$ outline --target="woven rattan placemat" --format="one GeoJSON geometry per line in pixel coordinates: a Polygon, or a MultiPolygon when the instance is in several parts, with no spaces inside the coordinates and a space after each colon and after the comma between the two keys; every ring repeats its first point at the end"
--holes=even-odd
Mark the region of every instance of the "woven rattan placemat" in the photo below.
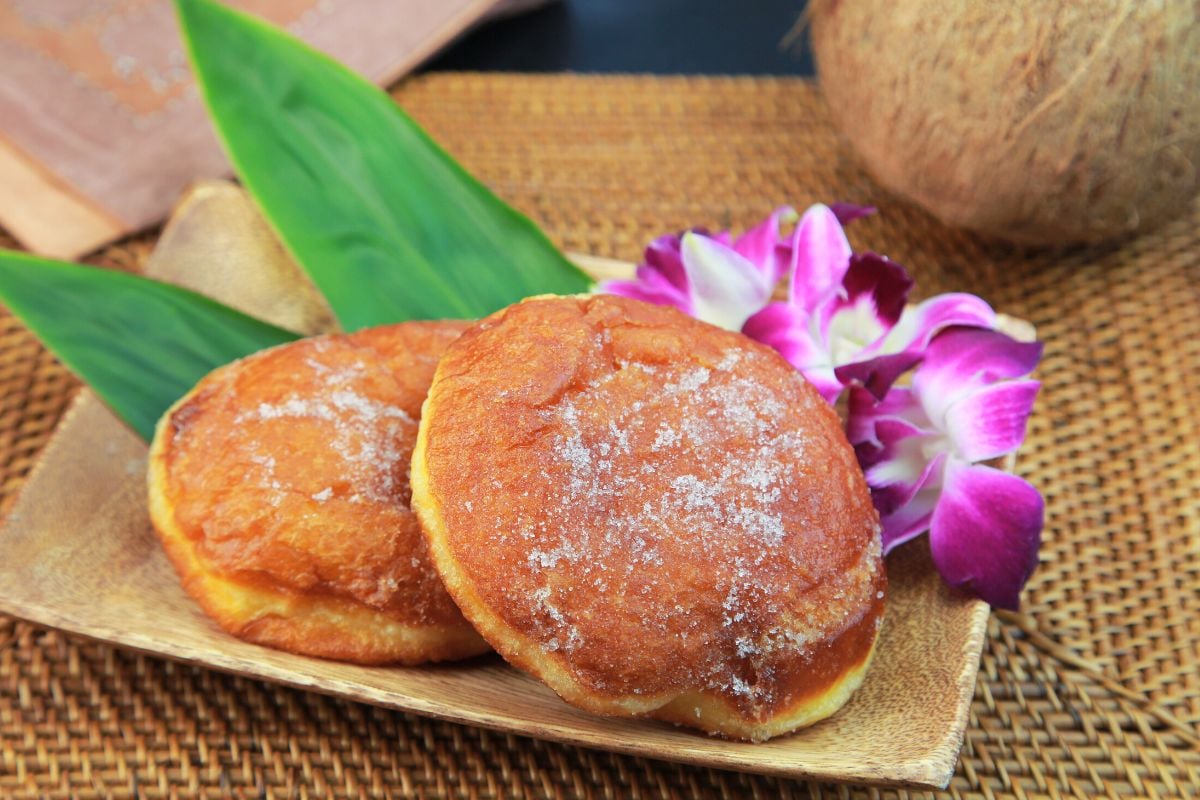
{"type": "MultiPolygon", "coordinates": [[[[692,224],[744,227],[778,204],[841,200],[878,204],[881,214],[853,224],[855,247],[879,249],[912,268],[923,294],[960,289],[980,293],[1000,309],[1035,322],[1045,343],[1044,386],[1021,470],[1048,496],[1048,520],[1041,568],[1030,585],[1023,614],[993,617],[960,765],[949,792],[960,797],[1200,797],[1200,280],[1200,207],[1154,233],[1115,246],[1028,253],[946,230],[926,214],[876,188],[839,143],[814,88],[799,80],[491,76],[445,73],[414,79],[395,94],[473,172],[537,220],[567,249],[632,260],[653,235],[692,224]]],[[[871,790],[804,784],[605,754],[422,719],[147,658],[0,617],[0,797],[294,796],[472,798],[869,796],[871,790]]],[[[6,510],[77,383],[15,321],[0,317],[0,480],[6,510]]],[[[135,270],[154,243],[150,234],[109,248],[90,261],[135,270]]]]}

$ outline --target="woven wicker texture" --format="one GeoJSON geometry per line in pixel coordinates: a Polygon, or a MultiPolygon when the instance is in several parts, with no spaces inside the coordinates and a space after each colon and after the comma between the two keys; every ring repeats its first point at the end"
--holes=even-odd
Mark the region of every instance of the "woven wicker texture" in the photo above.
{"type": "MultiPolygon", "coordinates": [[[[470,170],[535,218],[567,249],[633,260],[653,235],[692,224],[745,227],[779,204],[836,199],[877,204],[882,213],[854,224],[850,237],[858,249],[875,248],[910,266],[923,294],[952,290],[977,291],[999,308],[1035,322],[1046,345],[1042,393],[1021,470],[1048,495],[1048,522],[1041,566],[1027,593],[1023,614],[993,617],[960,766],[948,792],[955,797],[1200,797],[1200,421],[1200,208],[1150,235],[1113,246],[1057,252],[1025,252],[946,230],[926,214],[876,188],[838,139],[812,86],[797,80],[489,76],[452,74],[421,77],[399,87],[397,96],[470,170]]],[[[0,797],[294,796],[471,798],[876,796],[870,789],[809,785],[604,754],[440,723],[163,662],[0,618],[0,797]]],[[[77,383],[17,324],[0,320],[0,479],[6,508],[77,383]]],[[[154,240],[148,235],[99,253],[94,263],[136,269],[154,240]]]]}

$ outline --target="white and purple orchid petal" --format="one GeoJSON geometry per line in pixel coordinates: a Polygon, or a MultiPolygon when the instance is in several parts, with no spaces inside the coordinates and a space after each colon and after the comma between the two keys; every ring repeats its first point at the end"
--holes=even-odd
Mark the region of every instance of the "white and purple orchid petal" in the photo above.
{"type": "MultiPolygon", "coordinates": [[[[876,507],[882,515],[888,515],[896,512],[911,501],[918,491],[927,488],[944,463],[948,456],[939,445],[938,437],[918,434],[901,439],[873,456],[877,463],[864,471],[876,507]]],[[[904,423],[890,421],[880,424],[881,429],[885,427],[904,428],[904,423]]]]}
{"type": "Polygon", "coordinates": [[[693,232],[711,239],[727,247],[733,247],[734,240],[731,231],[720,231],[713,233],[702,227],[698,227],[690,230],[693,232]]]}
{"type": "Polygon", "coordinates": [[[881,399],[885,397],[897,379],[920,361],[920,354],[915,352],[908,352],[881,356],[841,366],[836,369],[835,374],[839,381],[845,385],[860,384],[876,398],[881,399]]]}
{"type": "Polygon", "coordinates": [[[964,396],[947,409],[944,421],[946,431],[953,443],[956,454],[967,461],[976,462],[998,457],[1015,451],[1025,438],[1026,428],[1040,384],[1032,379],[1002,382],[982,387],[964,396]]]}
{"type": "Polygon", "coordinates": [[[690,288],[687,284],[685,276],[682,282],[674,281],[662,272],[646,264],[637,266],[636,273],[636,278],[650,289],[665,296],[676,298],[690,307],[691,303],[690,294],[690,288]]]}
{"type": "Polygon", "coordinates": [[[891,513],[881,516],[883,554],[888,554],[896,547],[918,536],[930,528],[940,494],[940,488],[932,487],[917,492],[908,503],[891,513]]]}
{"type": "Polygon", "coordinates": [[[791,249],[781,242],[779,232],[781,222],[794,223],[798,216],[790,206],[782,206],[774,211],[767,219],[735,240],[733,244],[733,249],[761,270],[772,289],[787,272],[791,265],[791,249]]]}
{"type": "Polygon", "coordinates": [[[864,452],[859,461],[870,486],[880,488],[899,482],[916,483],[920,478],[928,461],[922,441],[929,433],[905,419],[885,418],[876,421],[872,431],[872,440],[863,443],[864,452]]]}
{"type": "Polygon", "coordinates": [[[792,304],[811,312],[840,287],[849,265],[852,252],[849,243],[835,214],[827,207],[819,204],[808,208],[794,229],[791,239],[792,259],[790,266],[792,277],[789,300],[792,304]]]}
{"type": "Polygon", "coordinates": [[[903,311],[912,281],[902,266],[873,253],[852,255],[840,288],[816,305],[817,326],[825,340],[834,345],[832,357],[835,366],[857,360],[859,353],[870,352],[874,344],[883,338],[896,323],[903,311]]]}
{"type": "Polygon", "coordinates": [[[979,328],[953,327],[941,332],[932,339],[913,378],[913,387],[923,404],[929,417],[939,428],[944,429],[946,413],[951,406],[980,387],[992,384],[1000,380],[1024,377],[1036,368],[1043,346],[1036,342],[1020,342],[998,331],[979,328]]]}
{"type": "Polygon", "coordinates": [[[806,380],[815,388],[825,401],[832,405],[836,404],[845,387],[837,379],[831,366],[825,365],[817,365],[800,370],[806,380]]]}
{"type": "Polygon", "coordinates": [[[762,308],[769,300],[773,286],[759,269],[731,248],[713,239],[693,232],[683,234],[681,250],[683,265],[687,276],[695,317],[733,331],[740,330],[748,318],[762,308]]]}
{"type": "Polygon", "coordinates": [[[883,447],[887,443],[880,439],[876,427],[881,421],[891,419],[907,423],[911,427],[927,432],[934,432],[932,426],[925,415],[922,405],[911,389],[904,387],[895,387],[881,401],[863,387],[852,386],[848,395],[847,414],[847,435],[851,444],[857,445],[864,442],[870,442],[883,447]]]}
{"type": "Polygon", "coordinates": [[[904,422],[896,420],[884,420],[877,424],[877,435],[885,444],[878,446],[867,443],[859,445],[855,449],[872,495],[873,502],[881,515],[889,515],[897,512],[912,500],[918,491],[928,487],[932,479],[947,457],[939,437],[930,435],[904,422]]]}
{"type": "MultiPolygon", "coordinates": [[[[902,306],[907,296],[907,287],[901,291],[901,275],[911,288],[911,280],[901,266],[885,260],[899,272],[892,272],[890,283],[875,291],[878,295],[893,298],[893,304],[885,310],[896,315],[880,337],[862,349],[860,358],[850,363],[839,362],[838,378],[845,383],[856,382],[865,386],[878,397],[884,397],[897,378],[919,361],[931,338],[949,325],[976,325],[990,327],[995,324],[995,313],[986,302],[972,295],[948,294],[931,298],[915,306],[902,306]],[[894,298],[900,298],[902,307],[897,309],[894,298]]],[[[853,261],[851,271],[847,276],[848,283],[855,270],[853,261]]]]}
{"type": "Polygon", "coordinates": [[[806,314],[802,310],[784,302],[774,302],[767,305],[748,319],[743,326],[742,333],[753,339],[774,349],[807,378],[827,400],[834,401],[842,389],[828,360],[828,354],[823,344],[812,337],[806,314]]]}
{"type": "Polygon", "coordinates": [[[806,316],[802,310],[796,308],[785,302],[775,301],[767,304],[747,320],[742,329],[742,333],[755,340],[779,350],[790,363],[795,363],[790,352],[785,352],[789,343],[803,339],[807,344],[808,349],[798,354],[803,361],[804,355],[810,352],[817,352],[807,337],[806,316]]]}
{"type": "Polygon", "coordinates": [[[681,234],[679,235],[664,235],[653,240],[645,249],[642,264],[638,269],[638,279],[645,279],[648,274],[657,273],[680,292],[686,294],[689,290],[687,276],[683,265],[681,251],[681,234]]]}
{"type": "Polygon", "coordinates": [[[776,350],[811,383],[828,403],[834,404],[841,393],[843,386],[836,376],[825,345],[813,337],[805,312],[786,302],[774,302],[767,305],[747,320],[742,329],[743,334],[776,350]]]}
{"type": "Polygon", "coordinates": [[[892,514],[911,501],[915,494],[930,483],[931,476],[944,460],[948,447],[945,437],[930,429],[920,405],[907,389],[897,388],[881,403],[862,387],[851,387],[847,407],[847,433],[870,487],[876,507],[882,515],[892,514]]]}
{"type": "Polygon", "coordinates": [[[829,208],[834,214],[840,224],[844,226],[857,219],[877,213],[877,208],[873,206],[858,205],[844,202],[830,204],[829,208]]]}
{"type": "Polygon", "coordinates": [[[914,306],[906,307],[895,325],[878,347],[878,353],[887,354],[911,351],[922,353],[934,336],[942,330],[951,326],[968,326],[993,329],[997,321],[995,312],[985,301],[974,295],[962,293],[947,293],[930,298],[914,306]]]}
{"type": "Polygon", "coordinates": [[[897,324],[906,306],[908,295],[914,282],[903,266],[875,253],[869,252],[852,256],[843,279],[843,296],[840,302],[842,306],[869,305],[874,311],[880,325],[888,330],[897,324]]]}
{"type": "Polygon", "coordinates": [[[659,273],[647,270],[643,273],[643,268],[639,267],[639,277],[635,280],[611,280],[601,282],[598,286],[599,291],[610,294],[618,295],[658,305],[672,306],[690,315],[693,314],[693,306],[689,296],[674,286],[659,273]]]}
{"type": "Polygon", "coordinates": [[[1033,486],[1019,477],[988,467],[951,460],[947,465],[942,491],[932,517],[930,542],[933,561],[944,579],[953,586],[965,587],[993,606],[1015,610],[1019,604],[1019,593],[1037,565],[1037,555],[1044,518],[1044,500],[1033,486]]]}
{"type": "Polygon", "coordinates": [[[927,529],[938,496],[942,473],[948,457],[945,437],[930,429],[919,402],[907,388],[896,388],[882,401],[877,401],[865,388],[851,387],[847,406],[848,414],[847,432],[870,488],[873,502],[880,514],[885,552],[927,529]]]}
{"type": "Polygon", "coordinates": [[[912,281],[902,266],[875,254],[869,253],[852,256],[840,291],[818,307],[816,325],[822,339],[829,344],[830,361],[838,371],[837,378],[845,385],[856,379],[870,385],[877,397],[882,397],[897,377],[917,362],[917,356],[874,363],[874,359],[862,357],[871,354],[901,316],[912,281]],[[853,367],[843,373],[840,368],[847,366],[853,367]],[[859,368],[860,362],[868,362],[859,368]]]}

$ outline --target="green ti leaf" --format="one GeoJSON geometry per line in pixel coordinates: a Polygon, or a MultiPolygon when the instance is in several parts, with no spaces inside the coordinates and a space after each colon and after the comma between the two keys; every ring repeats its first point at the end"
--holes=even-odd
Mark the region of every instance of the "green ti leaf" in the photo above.
{"type": "Polygon", "coordinates": [[[22,320],[62,362],[83,379],[121,419],[148,441],[152,436],[155,424],[165,411],[212,369],[262,349],[300,338],[296,334],[267,324],[189,290],[126,273],[47,260],[16,252],[0,250],[0,301],[22,320]]]}
{"type": "Polygon", "coordinates": [[[343,328],[348,330],[409,319],[480,317],[533,294],[584,292],[591,280],[560,253],[530,220],[505,204],[459,166],[382,91],[343,66],[266,23],[210,0],[175,0],[193,68],[219,134],[237,172],[288,249],[325,296],[343,328]]]}

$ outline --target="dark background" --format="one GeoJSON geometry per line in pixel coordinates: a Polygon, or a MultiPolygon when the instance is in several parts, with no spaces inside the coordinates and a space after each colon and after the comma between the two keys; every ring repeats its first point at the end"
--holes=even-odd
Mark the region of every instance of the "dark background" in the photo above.
{"type": "Polygon", "coordinates": [[[427,70],[625,72],[664,73],[813,75],[811,55],[804,35],[785,49],[781,44],[804,9],[804,0],[561,0],[536,10],[487,24],[464,37],[426,65],[427,70]]]}

